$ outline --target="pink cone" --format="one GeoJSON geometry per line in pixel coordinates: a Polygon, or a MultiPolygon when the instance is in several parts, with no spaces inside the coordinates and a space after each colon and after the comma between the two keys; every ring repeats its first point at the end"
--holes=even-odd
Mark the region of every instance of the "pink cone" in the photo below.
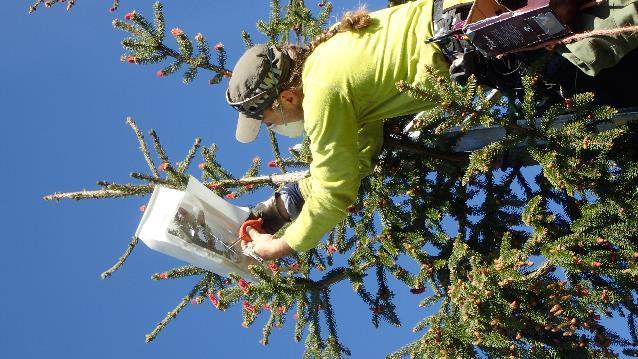
{"type": "Polygon", "coordinates": [[[244,294],[248,294],[250,287],[250,283],[249,283],[245,280],[242,278],[240,278],[239,282],[238,280],[238,285],[244,294]]]}
{"type": "Polygon", "coordinates": [[[253,313],[255,312],[255,308],[249,303],[251,302],[245,301],[243,303],[243,308],[247,311],[253,313]]]}
{"type": "Polygon", "coordinates": [[[171,34],[176,37],[179,36],[180,36],[184,34],[183,30],[182,30],[178,28],[174,28],[171,30],[171,34]]]}
{"type": "Polygon", "coordinates": [[[279,271],[279,267],[276,263],[272,262],[268,264],[269,269],[275,274],[279,271]]]}
{"type": "Polygon", "coordinates": [[[214,294],[210,293],[208,296],[209,299],[213,306],[216,306],[214,307],[219,308],[219,300],[214,294]]]}

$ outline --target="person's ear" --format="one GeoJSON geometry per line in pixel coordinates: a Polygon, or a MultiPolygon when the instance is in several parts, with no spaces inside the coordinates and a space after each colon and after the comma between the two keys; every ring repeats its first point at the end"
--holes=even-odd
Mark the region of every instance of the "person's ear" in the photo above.
{"type": "Polygon", "coordinates": [[[288,104],[296,106],[297,105],[301,102],[301,99],[299,95],[295,90],[291,89],[287,89],[280,92],[280,101],[288,104]]]}

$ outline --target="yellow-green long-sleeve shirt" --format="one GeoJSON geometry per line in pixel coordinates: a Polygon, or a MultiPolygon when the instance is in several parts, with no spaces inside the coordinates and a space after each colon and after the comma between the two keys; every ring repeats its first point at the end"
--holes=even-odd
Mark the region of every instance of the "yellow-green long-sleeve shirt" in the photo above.
{"type": "Polygon", "coordinates": [[[423,43],[426,39],[432,36],[432,0],[421,0],[371,13],[372,24],[360,31],[339,33],[316,48],[306,60],[302,76],[303,92],[304,127],[311,143],[312,162],[310,166],[310,176],[300,182],[300,189],[305,199],[305,203],[298,217],[288,228],[284,234],[285,241],[296,251],[305,251],[314,248],[323,235],[346,217],[348,207],[356,200],[361,179],[370,173],[373,161],[380,151],[383,139],[382,127],[384,119],[417,112],[431,107],[436,104],[417,100],[397,90],[395,83],[400,80],[412,83],[423,83],[424,66],[429,66],[447,74],[448,65],[437,45],[423,43]]]}

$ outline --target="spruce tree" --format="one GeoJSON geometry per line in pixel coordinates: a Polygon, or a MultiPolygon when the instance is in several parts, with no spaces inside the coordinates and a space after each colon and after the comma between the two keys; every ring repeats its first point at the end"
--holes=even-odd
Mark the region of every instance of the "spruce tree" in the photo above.
{"type": "MultiPolygon", "coordinates": [[[[636,127],[629,116],[620,120],[616,109],[594,103],[595,94],[584,92],[545,107],[540,75],[532,73],[523,78],[523,91],[495,98],[472,77],[463,87],[431,71],[427,77],[438,86],[431,88],[414,87],[397,79],[397,88],[419,99],[436,101],[441,105],[412,118],[387,119],[384,147],[372,174],[363,181],[357,202],[348,209],[350,215],[324,238],[316,249],[251,269],[258,282],[250,283],[235,274],[226,278],[189,265],[153,275],[154,281],[196,276],[200,280],[146,337],[149,342],[191,302],[209,301],[219,310],[241,305],[244,325],[250,326],[259,315],[268,316],[261,340],[266,345],[273,327],[281,327],[286,319],[295,316],[294,341],[305,341],[305,357],[339,358],[351,354],[339,336],[330,289],[348,284],[370,311],[374,327],[383,321],[400,327],[395,292],[407,289],[423,298],[420,306],[436,308],[436,314],[422,319],[412,330],[423,333],[420,339],[388,354],[388,358],[481,357],[614,357],[621,351],[626,355],[638,355],[636,284],[638,277],[638,166],[635,147],[636,127]],[[471,152],[458,151],[457,143],[479,126],[496,126],[503,129],[503,137],[471,152]],[[626,332],[613,332],[603,318],[619,314],[627,319],[626,332]],[[377,279],[373,285],[363,283],[366,276],[377,279]],[[394,277],[402,284],[392,287],[388,278],[394,277]]],[[[150,131],[154,154],[133,119],[128,118],[149,169],[130,174],[136,183],[97,182],[101,189],[51,194],[46,200],[104,198],[147,195],[158,185],[183,190],[189,175],[201,172],[201,179],[213,192],[231,199],[267,186],[274,189],[287,182],[303,178],[312,159],[307,140],[285,153],[279,149],[276,137],[270,132],[274,160],[266,166],[279,168],[281,175],[266,175],[260,158],[255,158],[240,175],[229,172],[216,157],[224,148],[204,147],[197,138],[185,158],[178,162],[167,153],[155,131],[150,131]],[[191,167],[199,152],[203,160],[196,170],[191,167]]],[[[170,31],[178,46],[168,46],[162,4],[155,3],[151,17],[133,10],[112,24],[125,33],[123,62],[160,66],[157,76],[180,76],[186,84],[205,71],[211,84],[218,84],[231,75],[222,43],[211,46],[202,33],[190,37],[177,27],[170,31]]],[[[332,4],[322,0],[315,14],[300,0],[290,0],[287,5],[271,0],[269,18],[256,25],[272,45],[287,42],[305,44],[325,28],[332,4]]],[[[101,275],[106,278],[120,267],[139,241],[134,237],[117,263],[101,275]]],[[[38,1],[31,8],[32,12],[42,3],[49,7],[64,0],[38,1]]],[[[247,48],[253,44],[249,33],[241,34],[247,48]]],[[[404,2],[390,0],[389,7],[404,2]]]]}

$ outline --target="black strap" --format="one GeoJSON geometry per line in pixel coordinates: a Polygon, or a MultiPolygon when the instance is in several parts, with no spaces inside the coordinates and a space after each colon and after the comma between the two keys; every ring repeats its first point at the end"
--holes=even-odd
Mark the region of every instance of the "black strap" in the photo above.
{"type": "Polygon", "coordinates": [[[446,9],[444,9],[444,0],[435,0],[433,6],[434,38],[440,38],[435,41],[439,44],[444,54],[450,63],[460,54],[464,53],[466,48],[471,45],[466,41],[459,37],[451,34],[455,25],[466,19],[471,8],[471,3],[460,4],[446,9]],[[449,34],[451,36],[443,36],[449,34]]]}

